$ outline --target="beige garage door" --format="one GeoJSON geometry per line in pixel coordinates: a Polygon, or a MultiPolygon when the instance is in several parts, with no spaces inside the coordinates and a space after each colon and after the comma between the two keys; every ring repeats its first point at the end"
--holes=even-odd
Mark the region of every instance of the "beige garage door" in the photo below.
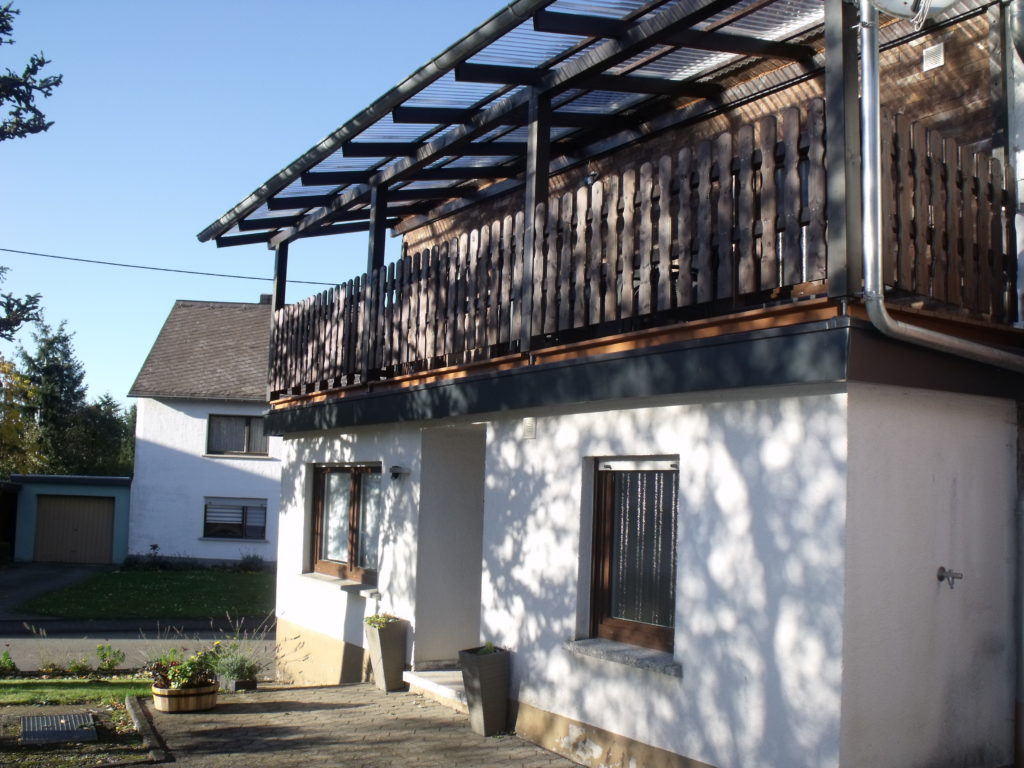
{"type": "Polygon", "coordinates": [[[114,497],[40,495],[38,499],[35,556],[36,561],[101,564],[110,563],[112,558],[112,545],[114,510],[114,497]]]}

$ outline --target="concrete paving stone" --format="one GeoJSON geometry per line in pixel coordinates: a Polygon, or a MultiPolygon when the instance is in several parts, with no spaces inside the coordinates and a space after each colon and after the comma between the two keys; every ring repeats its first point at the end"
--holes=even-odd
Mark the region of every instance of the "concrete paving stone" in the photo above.
{"type": "Polygon", "coordinates": [[[459,768],[520,765],[526,768],[563,768],[574,764],[513,736],[482,738],[470,732],[468,718],[415,694],[391,693],[386,695],[366,684],[320,688],[275,687],[245,694],[224,694],[217,708],[206,713],[178,714],[154,713],[150,702],[145,704],[153,724],[177,763],[186,768],[215,768],[243,765],[253,768],[308,768],[319,765],[363,766],[368,767],[401,765],[413,768],[459,768]]]}

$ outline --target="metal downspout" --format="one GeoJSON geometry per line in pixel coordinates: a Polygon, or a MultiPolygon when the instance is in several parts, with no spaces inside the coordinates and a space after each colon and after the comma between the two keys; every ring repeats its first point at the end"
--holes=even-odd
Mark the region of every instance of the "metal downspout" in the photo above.
{"type": "MultiPolygon", "coordinates": [[[[880,165],[878,10],[867,0],[859,0],[862,73],[861,125],[862,147],[862,231],[864,299],[869,317],[874,327],[890,337],[1019,372],[1024,372],[1024,358],[996,348],[910,325],[893,319],[885,309],[882,276],[880,165]]],[[[1021,491],[1024,480],[1024,448],[1020,444],[1024,437],[1021,421],[1024,417],[1024,407],[1018,404],[1018,498],[1014,517],[1017,541],[1014,578],[1015,642],[1016,666],[1013,747],[1015,766],[1024,766],[1024,624],[1024,496],[1021,491]]],[[[1024,0],[1012,0],[1010,7],[1010,23],[1017,52],[1024,54],[1024,0]]]]}
{"type": "Polygon", "coordinates": [[[880,105],[879,98],[878,10],[867,0],[860,0],[860,32],[862,67],[861,130],[862,136],[862,178],[863,212],[862,220],[864,292],[863,297],[870,320],[879,331],[894,338],[1024,374],[1024,356],[979,343],[901,322],[891,317],[884,304],[881,259],[881,212],[880,183],[881,178],[879,124],[880,105]]]}

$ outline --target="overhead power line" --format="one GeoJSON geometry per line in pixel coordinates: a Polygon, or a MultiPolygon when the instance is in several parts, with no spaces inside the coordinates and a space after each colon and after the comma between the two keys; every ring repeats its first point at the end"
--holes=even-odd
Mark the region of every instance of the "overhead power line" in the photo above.
{"type": "MultiPolygon", "coordinates": [[[[0,252],[4,252],[77,262],[125,268],[212,277],[266,281],[272,281],[273,278],[197,271],[135,264],[122,263],[64,256],[6,248],[0,248],[0,252]]],[[[334,286],[335,283],[299,280],[288,280],[289,283],[326,286],[334,286]]]]}

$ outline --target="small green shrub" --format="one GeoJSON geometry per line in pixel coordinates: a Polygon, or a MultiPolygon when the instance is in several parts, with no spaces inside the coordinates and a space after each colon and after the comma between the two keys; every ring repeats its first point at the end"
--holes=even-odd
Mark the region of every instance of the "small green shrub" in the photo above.
{"type": "Polygon", "coordinates": [[[9,651],[5,649],[0,653],[0,677],[8,677],[13,676],[19,673],[19,669],[11,657],[9,651]]]}
{"type": "Polygon", "coordinates": [[[399,617],[384,613],[378,613],[364,618],[364,623],[372,628],[381,629],[393,623],[400,621],[399,617]]]}
{"type": "Polygon", "coordinates": [[[89,675],[94,671],[87,657],[71,658],[66,665],[66,671],[71,675],[75,677],[84,677],[89,675]]]}
{"type": "Polygon", "coordinates": [[[124,662],[126,655],[123,650],[117,649],[108,644],[101,644],[96,646],[96,652],[98,660],[97,671],[103,673],[108,674],[114,672],[124,662]]]}

